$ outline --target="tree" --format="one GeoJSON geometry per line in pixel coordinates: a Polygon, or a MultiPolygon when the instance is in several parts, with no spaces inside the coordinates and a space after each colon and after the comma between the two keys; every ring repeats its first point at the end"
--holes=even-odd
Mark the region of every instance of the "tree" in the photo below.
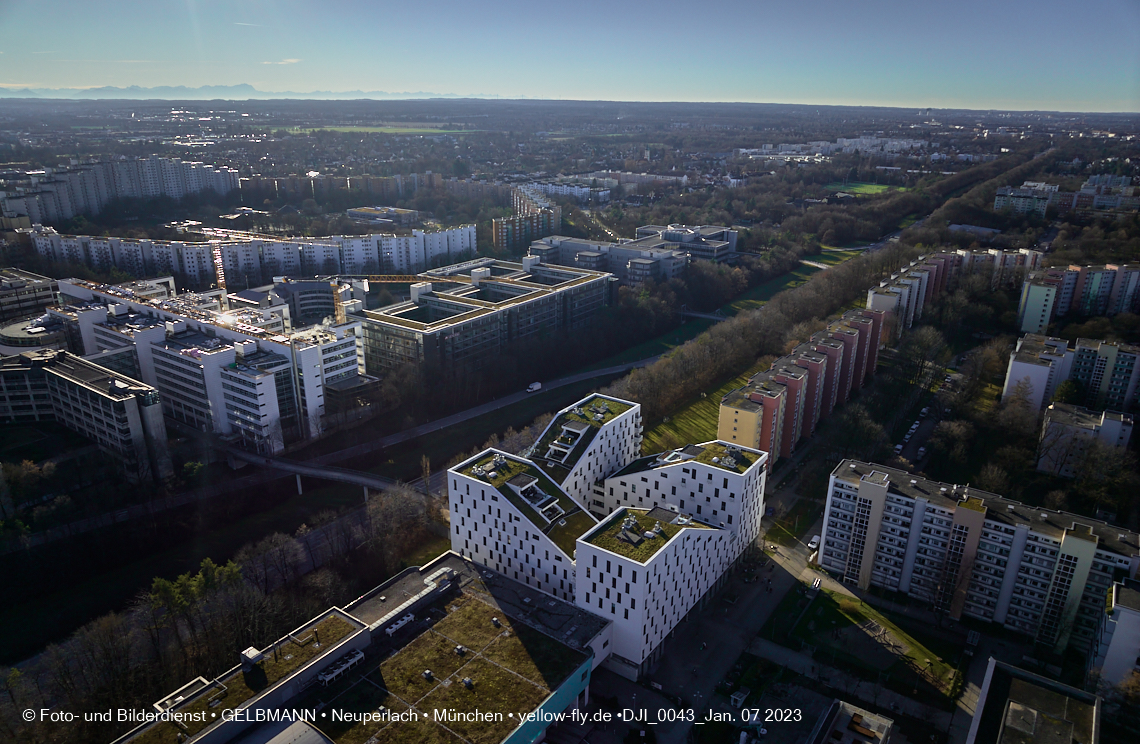
{"type": "Polygon", "coordinates": [[[1056,389],[1053,398],[1053,402],[1075,405],[1084,405],[1086,394],[1083,384],[1079,380],[1069,379],[1060,383],[1056,389]]]}

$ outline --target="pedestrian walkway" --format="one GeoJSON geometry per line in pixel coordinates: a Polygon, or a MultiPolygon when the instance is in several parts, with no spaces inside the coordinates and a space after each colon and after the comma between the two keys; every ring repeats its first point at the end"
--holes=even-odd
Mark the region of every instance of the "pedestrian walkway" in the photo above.
{"type": "Polygon", "coordinates": [[[848,674],[817,662],[810,657],[765,639],[758,637],[753,640],[748,649],[750,653],[769,660],[811,679],[821,682],[854,697],[877,706],[886,708],[912,718],[926,721],[943,730],[950,726],[952,714],[929,706],[894,692],[877,683],[859,679],[848,674]]]}

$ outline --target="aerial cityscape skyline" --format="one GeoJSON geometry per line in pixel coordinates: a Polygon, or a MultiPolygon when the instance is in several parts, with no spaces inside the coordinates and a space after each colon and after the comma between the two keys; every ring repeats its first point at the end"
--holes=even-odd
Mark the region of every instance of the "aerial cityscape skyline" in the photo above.
{"type": "Polygon", "coordinates": [[[115,13],[68,0],[41,3],[14,2],[0,9],[0,23],[11,30],[0,53],[0,92],[31,90],[50,98],[53,91],[110,87],[250,85],[259,91],[323,97],[351,91],[391,91],[390,98],[440,96],[645,101],[721,101],[987,109],[1119,112],[1140,110],[1140,5],[1122,0],[1094,0],[1077,13],[1057,0],[1035,3],[1031,15],[1019,1],[958,3],[951,15],[890,0],[859,6],[826,2],[809,14],[786,3],[752,5],[727,1],[701,8],[700,27],[715,30],[710,41],[683,38],[677,23],[693,11],[679,5],[660,5],[650,17],[635,6],[580,5],[571,14],[542,13],[509,0],[456,9],[444,3],[382,9],[352,1],[319,6],[287,1],[263,6],[188,2],[179,7],[120,1],[115,13]],[[657,38],[660,52],[602,54],[623,39],[622,28],[651,47],[657,38]],[[542,53],[525,65],[553,19],[557,19],[550,42],[566,45],[566,53],[542,53]],[[44,17],[65,17],[74,21],[48,35],[33,32],[44,17]],[[1093,49],[1122,50],[1108,66],[1093,49]],[[571,74],[559,73],[559,61],[572,59],[571,74]],[[679,53],[690,43],[704,50],[699,54],[679,53]],[[165,38],[161,46],[139,42],[148,38],[165,38]],[[337,44],[314,43],[314,38],[336,38],[337,44]]]}

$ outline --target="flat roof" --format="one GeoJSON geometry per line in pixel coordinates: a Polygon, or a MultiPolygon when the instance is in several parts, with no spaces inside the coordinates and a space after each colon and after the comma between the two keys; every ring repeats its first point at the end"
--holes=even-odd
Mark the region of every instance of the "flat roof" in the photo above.
{"type": "Polygon", "coordinates": [[[740,474],[744,473],[761,459],[764,452],[717,440],[688,446],[637,459],[609,477],[618,477],[675,465],[687,462],[696,462],[740,474]]]}
{"type": "Polygon", "coordinates": [[[656,507],[650,510],[626,508],[616,510],[582,540],[592,546],[606,550],[644,565],[658,552],[674,538],[686,529],[715,530],[719,528],[693,520],[685,515],[656,507]],[[670,517],[669,521],[661,521],[664,516],[670,517]],[[650,533],[656,533],[654,537],[646,537],[650,533]]]}
{"type": "Polygon", "coordinates": [[[1090,517],[1030,505],[968,486],[942,483],[884,465],[844,459],[832,472],[835,477],[856,486],[865,477],[887,482],[889,492],[915,499],[922,498],[945,510],[961,507],[984,510],[986,520],[1013,526],[1025,525],[1037,533],[1059,540],[1068,532],[1077,533],[1084,531],[1081,527],[1087,527],[1097,539],[1098,547],[1125,556],[1140,555],[1140,535],[1123,527],[1118,527],[1090,517]]]}
{"type": "Polygon", "coordinates": [[[1099,738],[1100,720],[1100,698],[1096,696],[991,658],[982,697],[978,702],[974,718],[979,718],[975,744],[1096,744],[1099,738]]]}

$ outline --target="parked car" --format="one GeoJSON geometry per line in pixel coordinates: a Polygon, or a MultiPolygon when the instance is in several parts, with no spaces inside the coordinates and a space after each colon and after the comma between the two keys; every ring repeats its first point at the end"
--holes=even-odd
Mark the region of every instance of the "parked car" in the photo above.
{"type": "Polygon", "coordinates": [[[903,448],[903,444],[898,444],[894,446],[894,451],[896,455],[901,453],[901,452],[903,448]]]}
{"type": "Polygon", "coordinates": [[[809,550],[815,551],[819,546],[821,537],[820,535],[816,535],[811,538],[808,544],[809,550]]]}
{"type": "Polygon", "coordinates": [[[922,408],[919,414],[924,417],[928,415],[929,411],[929,406],[922,408]]]}
{"type": "Polygon", "coordinates": [[[925,456],[926,452],[926,448],[921,446],[918,450],[918,458],[920,459],[925,456]]]}
{"type": "Polygon", "coordinates": [[[903,442],[904,440],[904,443],[908,443],[912,437],[912,433],[909,433],[904,436],[903,442]]]}

